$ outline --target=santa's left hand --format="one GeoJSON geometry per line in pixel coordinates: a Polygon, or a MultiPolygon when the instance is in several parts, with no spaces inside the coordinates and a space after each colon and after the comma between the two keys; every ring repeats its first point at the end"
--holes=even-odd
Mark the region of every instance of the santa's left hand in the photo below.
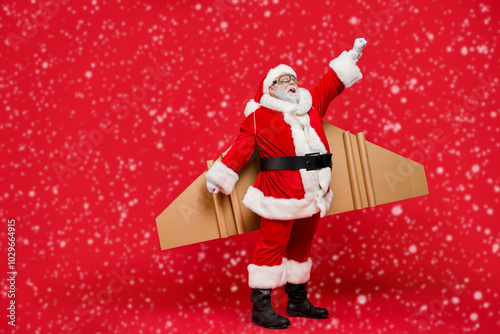
{"type": "Polygon", "coordinates": [[[367,43],[367,41],[363,38],[357,38],[354,43],[353,50],[356,52],[361,53],[365,47],[367,43]]]}

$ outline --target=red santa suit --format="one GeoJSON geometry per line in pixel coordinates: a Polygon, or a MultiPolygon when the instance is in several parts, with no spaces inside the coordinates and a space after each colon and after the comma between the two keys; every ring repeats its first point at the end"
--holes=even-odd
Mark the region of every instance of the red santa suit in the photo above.
{"type": "MultiPolygon", "coordinates": [[[[255,251],[253,263],[248,266],[249,276],[249,284],[250,288],[269,289],[281,286],[287,282],[297,284],[309,281],[312,262],[309,256],[310,247],[318,224],[319,217],[323,217],[329,209],[332,200],[331,179],[331,166],[314,170],[265,170],[260,172],[253,186],[249,187],[242,202],[247,207],[262,217],[260,233],[255,251]]],[[[206,173],[206,178],[229,194],[238,180],[238,173],[245,165],[256,149],[261,158],[300,156],[312,153],[326,154],[331,152],[321,122],[331,101],[345,89],[361,79],[362,75],[350,52],[344,51],[341,55],[330,62],[329,69],[312,93],[302,87],[298,89],[300,103],[296,104],[269,96],[269,87],[274,79],[282,73],[296,74],[288,65],[282,65],[270,70],[260,86],[255,98],[248,103],[245,112],[246,119],[240,124],[240,133],[228,153],[206,173]]]]}

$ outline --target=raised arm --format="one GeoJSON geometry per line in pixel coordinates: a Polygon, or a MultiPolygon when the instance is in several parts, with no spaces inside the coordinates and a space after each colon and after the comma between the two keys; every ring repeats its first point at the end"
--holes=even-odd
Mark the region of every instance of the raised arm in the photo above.
{"type": "Polygon", "coordinates": [[[359,68],[356,64],[362,54],[362,51],[366,45],[367,41],[363,38],[357,38],[354,43],[353,49],[349,51],[344,51],[336,58],[331,61],[329,65],[330,68],[328,72],[321,80],[312,92],[313,105],[320,115],[321,118],[323,118],[331,101],[345,89],[350,87],[363,77],[359,68]]]}

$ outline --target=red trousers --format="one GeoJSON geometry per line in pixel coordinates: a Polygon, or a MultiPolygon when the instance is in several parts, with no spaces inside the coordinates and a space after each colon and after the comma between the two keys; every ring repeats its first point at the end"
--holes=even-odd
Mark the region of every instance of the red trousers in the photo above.
{"type": "Polygon", "coordinates": [[[265,218],[261,218],[261,226],[260,233],[255,250],[253,263],[260,266],[264,265],[269,266],[281,265],[283,257],[293,261],[304,262],[308,260],[311,246],[313,238],[317,229],[319,218],[319,212],[311,217],[293,220],[272,220],[265,218]]]}
{"type": "Polygon", "coordinates": [[[319,222],[320,213],[319,212],[310,217],[292,220],[273,220],[265,218],[261,218],[261,227],[259,236],[255,250],[253,264],[248,266],[249,274],[249,285],[253,288],[274,288],[282,285],[287,282],[298,284],[307,282],[309,279],[312,262],[309,258],[311,245],[319,222]]]}

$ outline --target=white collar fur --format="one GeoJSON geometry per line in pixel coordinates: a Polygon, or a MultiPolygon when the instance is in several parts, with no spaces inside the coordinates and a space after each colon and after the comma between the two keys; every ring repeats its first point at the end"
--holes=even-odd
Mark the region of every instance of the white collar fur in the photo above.
{"type": "Polygon", "coordinates": [[[310,109],[312,105],[312,96],[308,90],[303,88],[298,88],[299,99],[299,103],[295,104],[290,102],[278,99],[267,94],[263,95],[260,100],[260,104],[256,103],[253,99],[248,102],[245,111],[245,116],[249,115],[261,106],[266,107],[270,109],[293,115],[303,115],[307,113],[310,109]]]}

